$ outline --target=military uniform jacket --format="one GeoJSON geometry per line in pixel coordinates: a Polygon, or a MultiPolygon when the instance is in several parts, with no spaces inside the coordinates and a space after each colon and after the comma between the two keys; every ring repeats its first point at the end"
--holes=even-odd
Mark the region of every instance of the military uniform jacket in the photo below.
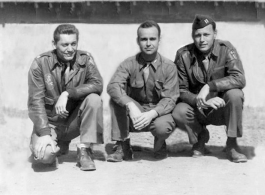
{"type": "Polygon", "coordinates": [[[149,108],[153,109],[157,112],[159,116],[167,114],[171,112],[175,108],[176,101],[179,96],[179,91],[177,75],[177,70],[175,64],[171,61],[161,55],[157,52],[156,61],[151,64],[149,69],[150,73],[148,78],[146,82],[143,77],[143,70],[146,62],[142,58],[140,53],[135,56],[129,58],[122,62],[118,68],[116,72],[110,81],[107,88],[108,94],[111,96],[112,100],[121,106],[124,106],[133,99],[142,105],[148,105],[149,108]]]}
{"type": "Polygon", "coordinates": [[[29,117],[33,122],[36,133],[41,136],[50,134],[49,122],[48,118],[56,115],[54,107],[60,95],[63,91],[67,91],[69,94],[68,98],[74,100],[83,100],[88,95],[92,93],[101,94],[103,87],[103,83],[102,78],[90,54],[86,52],[77,50],[74,63],[73,62],[72,70],[69,76],[69,79],[62,83],[62,72],[64,68],[58,61],[54,50],[42,54],[36,58],[34,60],[28,73],[28,88],[29,86],[28,107],[29,117]]]}
{"type": "Polygon", "coordinates": [[[209,55],[210,59],[209,69],[206,71],[202,68],[202,64],[200,60],[199,60],[202,55],[198,51],[194,43],[185,46],[181,48],[177,51],[175,62],[176,66],[177,64],[180,89],[180,100],[192,106],[195,106],[196,102],[195,98],[205,84],[208,84],[210,87],[210,95],[211,97],[215,96],[230,89],[236,89],[234,88],[242,89],[246,83],[242,63],[236,50],[229,41],[225,41],[219,40],[215,40],[211,54],[209,55]]]}

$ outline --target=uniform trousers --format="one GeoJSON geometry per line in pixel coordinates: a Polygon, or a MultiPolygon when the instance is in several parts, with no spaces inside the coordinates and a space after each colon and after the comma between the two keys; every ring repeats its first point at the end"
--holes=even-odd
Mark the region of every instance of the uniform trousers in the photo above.
{"type": "Polygon", "coordinates": [[[216,110],[212,108],[208,108],[207,110],[200,111],[197,107],[193,107],[186,103],[181,102],[177,104],[172,114],[177,126],[181,129],[186,131],[188,134],[190,143],[194,144],[198,142],[198,136],[205,126],[210,124],[219,126],[224,124],[226,127],[226,132],[228,137],[242,137],[243,132],[242,131],[242,116],[244,96],[242,90],[238,89],[232,89],[222,93],[221,98],[223,98],[225,102],[225,106],[216,110]]]}
{"type": "MultiPolygon", "coordinates": [[[[68,118],[65,119],[57,117],[49,118],[49,125],[51,128],[51,136],[53,140],[56,147],[56,152],[60,151],[57,145],[58,140],[61,141],[70,141],[80,135],[80,143],[103,143],[103,112],[102,101],[100,96],[96,94],[90,94],[82,101],[75,101],[69,100],[67,104],[67,110],[69,114],[68,118]]],[[[54,159],[56,154],[53,153],[51,146],[48,145],[46,148],[44,158],[41,160],[37,160],[43,163],[51,163],[54,159]]],[[[31,139],[30,147],[34,156],[34,150],[36,143],[39,138],[34,128],[31,139]]]]}
{"type": "MultiPolygon", "coordinates": [[[[134,130],[133,124],[129,116],[129,114],[126,108],[119,105],[113,101],[111,99],[110,103],[112,123],[112,140],[117,141],[123,141],[129,138],[129,137],[130,132],[145,132],[150,131],[155,138],[154,151],[158,151],[162,146],[164,142],[169,136],[175,128],[175,123],[172,117],[171,113],[165,115],[159,116],[153,120],[152,120],[150,124],[141,130],[139,131],[135,129],[134,130]]],[[[151,110],[157,105],[151,104],[141,104],[136,101],[132,100],[138,108],[139,108],[141,112],[146,112],[151,110]]]]}

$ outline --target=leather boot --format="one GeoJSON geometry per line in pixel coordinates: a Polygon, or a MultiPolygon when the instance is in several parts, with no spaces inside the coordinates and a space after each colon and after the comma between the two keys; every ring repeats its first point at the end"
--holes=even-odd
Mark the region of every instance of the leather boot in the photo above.
{"type": "Polygon", "coordinates": [[[81,170],[86,171],[92,171],[96,170],[95,164],[93,160],[93,153],[91,149],[92,148],[88,148],[82,147],[81,148],[77,147],[77,162],[81,170]]]}
{"type": "Polygon", "coordinates": [[[204,156],[204,155],[212,153],[205,147],[205,142],[206,144],[209,140],[209,132],[206,128],[206,126],[203,131],[198,135],[198,142],[193,145],[192,152],[193,153],[192,156],[193,157],[195,158],[204,156]]]}
{"type": "Polygon", "coordinates": [[[60,149],[57,153],[57,156],[65,155],[69,153],[69,146],[71,141],[66,141],[58,140],[57,144],[60,149]]]}
{"type": "Polygon", "coordinates": [[[226,155],[229,160],[236,163],[245,162],[247,162],[247,157],[243,154],[240,152],[240,149],[238,145],[237,144],[236,138],[234,138],[228,137],[226,144],[226,155]]]}
{"type": "Polygon", "coordinates": [[[165,140],[160,140],[156,137],[155,136],[154,145],[154,158],[161,160],[167,158],[168,156],[167,150],[167,146],[165,140]]]}
{"type": "Polygon", "coordinates": [[[109,155],[108,154],[107,161],[110,162],[122,162],[124,160],[132,160],[133,158],[133,151],[130,144],[130,139],[128,139],[124,141],[117,141],[116,144],[116,149],[114,153],[109,155]]]}

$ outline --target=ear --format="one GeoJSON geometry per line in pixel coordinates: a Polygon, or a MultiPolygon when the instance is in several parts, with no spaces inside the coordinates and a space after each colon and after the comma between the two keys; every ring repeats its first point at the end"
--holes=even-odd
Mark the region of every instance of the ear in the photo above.
{"type": "Polygon", "coordinates": [[[55,50],[56,47],[56,44],[54,40],[52,40],[52,46],[55,50]]]}
{"type": "Polygon", "coordinates": [[[214,33],[214,39],[216,39],[217,35],[217,30],[215,30],[214,33]]]}
{"type": "Polygon", "coordinates": [[[139,47],[139,39],[137,35],[136,41],[139,47]]]}

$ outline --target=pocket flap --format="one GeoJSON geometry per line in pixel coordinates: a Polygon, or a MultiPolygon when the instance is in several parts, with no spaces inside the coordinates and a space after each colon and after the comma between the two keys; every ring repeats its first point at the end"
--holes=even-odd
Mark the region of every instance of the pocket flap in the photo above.
{"type": "Polygon", "coordinates": [[[135,81],[131,83],[131,87],[134,88],[143,88],[144,86],[144,81],[142,80],[135,80],[135,81]]]}
{"type": "Polygon", "coordinates": [[[155,81],[155,84],[156,88],[161,89],[163,89],[163,82],[159,81],[155,81]]]}

